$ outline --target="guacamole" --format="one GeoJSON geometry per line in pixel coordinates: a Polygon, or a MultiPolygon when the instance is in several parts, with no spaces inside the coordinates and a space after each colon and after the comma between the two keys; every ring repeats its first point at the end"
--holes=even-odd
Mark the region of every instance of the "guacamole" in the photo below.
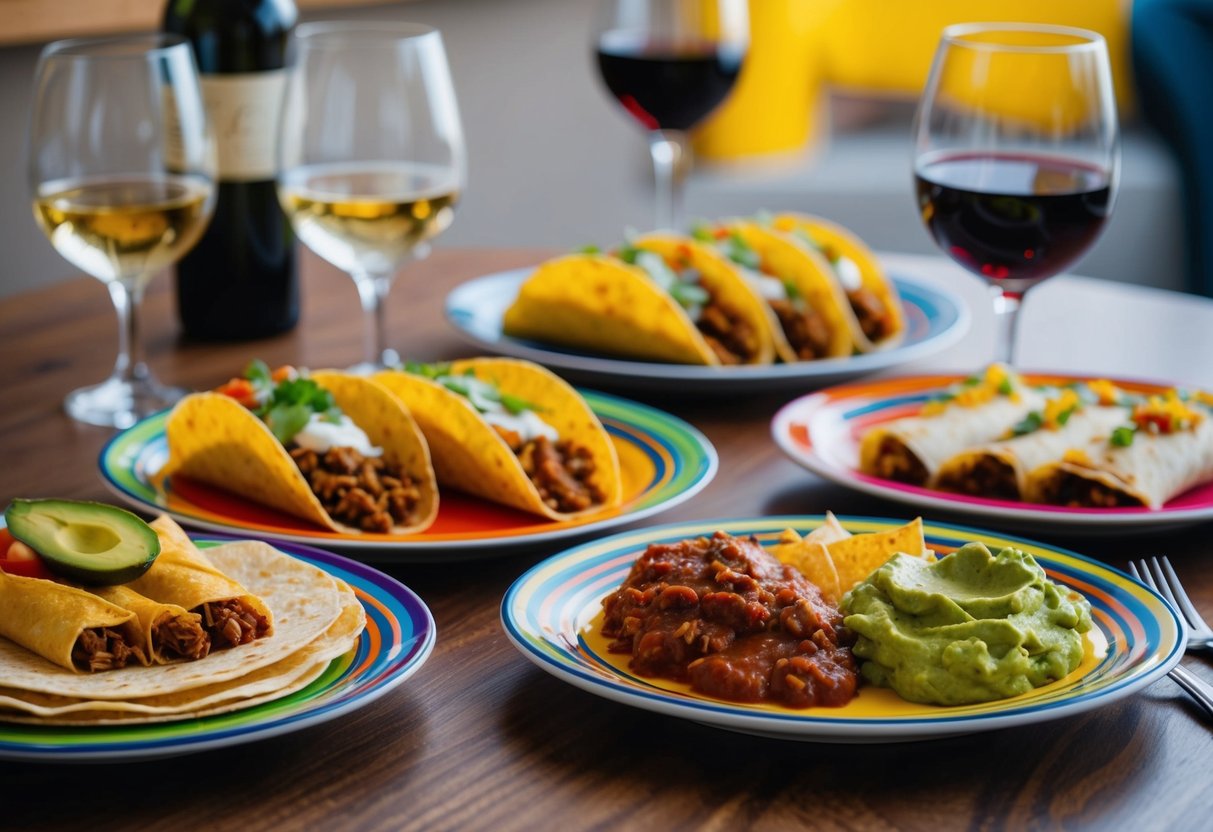
{"type": "Polygon", "coordinates": [[[861,673],[868,682],[893,689],[908,701],[952,706],[1015,696],[1065,676],[1079,665],[1083,657],[1083,635],[1092,625],[1088,600],[1050,581],[1031,555],[1009,547],[995,555],[982,543],[970,543],[936,562],[898,553],[843,597],[844,625],[858,636],[852,652],[862,661],[861,673]]]}

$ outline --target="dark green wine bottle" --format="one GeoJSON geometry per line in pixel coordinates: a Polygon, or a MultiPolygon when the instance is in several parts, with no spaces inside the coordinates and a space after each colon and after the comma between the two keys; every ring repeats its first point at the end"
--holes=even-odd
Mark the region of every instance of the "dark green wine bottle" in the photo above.
{"type": "Polygon", "coordinates": [[[294,328],[299,316],[299,287],[294,233],[278,202],[275,181],[275,143],[285,88],[290,41],[298,15],[293,0],[169,0],[162,25],[165,31],[182,35],[190,41],[199,67],[203,92],[219,152],[215,214],[200,241],[176,266],[177,309],[186,336],[200,340],[244,340],[268,336],[294,328]]]}

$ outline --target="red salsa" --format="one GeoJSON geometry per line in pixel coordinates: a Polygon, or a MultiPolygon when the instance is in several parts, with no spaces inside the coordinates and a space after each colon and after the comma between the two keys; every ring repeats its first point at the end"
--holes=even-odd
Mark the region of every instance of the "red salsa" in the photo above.
{"type": "Polygon", "coordinates": [[[711,537],[650,546],[634,565],[623,585],[604,600],[603,635],[613,639],[610,650],[631,655],[630,668],[640,675],[668,678],[689,683],[693,690],[716,698],[746,702],[771,702],[790,707],[841,706],[854,697],[858,680],[856,665],[849,646],[854,639],[842,626],[842,613],[824,601],[818,588],[794,568],[780,563],[752,538],[740,539],[718,531],[711,537]]]}

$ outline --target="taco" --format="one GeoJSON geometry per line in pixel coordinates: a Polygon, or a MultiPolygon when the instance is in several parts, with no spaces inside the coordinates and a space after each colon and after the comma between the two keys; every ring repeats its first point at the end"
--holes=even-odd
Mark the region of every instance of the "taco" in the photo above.
{"type": "Polygon", "coordinates": [[[570,385],[540,366],[513,359],[475,358],[442,365],[407,364],[403,369],[380,372],[373,379],[399,397],[414,415],[429,444],[440,484],[552,519],[565,519],[618,506],[622,499],[621,472],[615,448],[596,414],[570,385]]]}
{"type": "Polygon", "coordinates": [[[764,365],[774,362],[775,346],[764,302],[721,255],[687,237],[668,234],[652,234],[636,238],[610,254],[593,252],[570,255],[543,263],[527,278],[503,318],[503,331],[508,335],[642,360],[701,365],[764,365]]]}
{"type": "Polygon", "coordinates": [[[794,238],[815,256],[811,258],[818,271],[838,285],[846,298],[844,310],[856,351],[863,353],[892,348],[903,340],[906,328],[904,312],[895,286],[885,273],[878,259],[858,237],[843,227],[817,216],[792,213],[776,214],[770,221],[771,228],[794,238]]]}
{"type": "Polygon", "coordinates": [[[284,368],[272,375],[262,362],[253,362],[241,378],[232,380],[217,391],[189,395],[171,411],[166,427],[169,456],[166,473],[207,483],[337,532],[406,534],[422,531],[434,521],[438,506],[438,491],[428,447],[411,415],[398,399],[371,380],[326,370],[307,374],[284,368]]]}
{"type": "Polygon", "coordinates": [[[739,274],[766,301],[768,323],[775,341],[777,355],[786,362],[845,357],[853,352],[853,337],[847,320],[846,299],[839,285],[829,278],[816,255],[785,235],[748,221],[729,221],[721,224],[696,226],[693,233],[697,240],[714,248],[730,260],[739,274]]]}

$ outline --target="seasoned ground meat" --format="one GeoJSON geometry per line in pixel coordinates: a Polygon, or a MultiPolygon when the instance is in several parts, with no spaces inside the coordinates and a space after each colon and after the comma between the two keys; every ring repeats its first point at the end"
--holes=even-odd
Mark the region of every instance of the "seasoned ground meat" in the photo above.
{"type": "Polygon", "coordinates": [[[651,545],[637,561],[623,585],[604,600],[603,634],[613,639],[611,651],[631,654],[630,666],[636,673],[688,682],[694,690],[717,698],[748,702],[773,701],[790,707],[841,706],[854,696],[858,680],[855,662],[849,647],[852,637],[842,626],[842,613],[823,602],[819,589],[796,570],[779,562],[752,539],[739,539],[719,531],[713,537],[651,545]]]}
{"type": "Polygon", "coordinates": [[[592,455],[588,449],[569,440],[561,440],[554,443],[542,436],[523,442],[517,433],[497,429],[518,457],[525,472],[537,489],[544,503],[553,510],[566,513],[585,510],[604,501],[604,496],[595,482],[596,467],[592,455]]]}
{"type": "Polygon", "coordinates": [[[704,306],[697,323],[698,328],[723,365],[748,364],[759,351],[759,333],[732,308],[721,302],[713,295],[708,304],[704,306]]]}
{"type": "Polygon", "coordinates": [[[790,345],[800,360],[812,360],[824,357],[828,354],[830,337],[829,328],[823,316],[816,311],[806,306],[799,308],[789,300],[772,300],[770,304],[790,345]]]}
{"type": "Polygon", "coordinates": [[[929,475],[925,466],[918,457],[901,442],[894,437],[887,436],[882,439],[876,455],[874,466],[875,470],[869,472],[878,477],[919,486],[925,485],[929,475]]]}
{"type": "Polygon", "coordinates": [[[1102,483],[1084,478],[1071,473],[1062,473],[1045,483],[1042,493],[1044,503],[1072,507],[1101,508],[1140,507],[1144,505],[1140,500],[1122,491],[1113,489],[1102,483]]]}
{"type": "Polygon", "coordinates": [[[170,657],[196,660],[204,657],[209,654],[211,643],[210,636],[196,619],[178,616],[166,611],[152,626],[152,640],[170,657]]]}
{"type": "Polygon", "coordinates": [[[984,454],[977,458],[975,462],[964,469],[939,478],[936,486],[942,490],[995,499],[1019,500],[1021,496],[1017,478],[1013,467],[1000,459],[984,454]]]}
{"type": "Polygon", "coordinates": [[[290,453],[328,514],[336,520],[363,531],[383,533],[390,532],[394,525],[411,525],[421,497],[419,486],[406,474],[390,467],[382,457],[368,457],[349,447],[335,447],[322,454],[295,446],[290,453]]]}
{"type": "Polygon", "coordinates": [[[870,290],[860,288],[848,293],[848,299],[863,332],[870,341],[877,342],[891,334],[892,320],[882,299],[870,290]]]}
{"type": "Polygon", "coordinates": [[[223,601],[204,604],[194,611],[201,615],[203,625],[209,633],[212,644],[217,648],[231,647],[247,643],[266,635],[270,626],[268,620],[257,611],[247,607],[236,598],[223,601]]]}
{"type": "Polygon", "coordinates": [[[79,669],[94,672],[122,668],[132,661],[140,664],[146,659],[140,647],[128,644],[124,633],[118,630],[109,628],[84,629],[72,649],[72,661],[79,669]]]}

